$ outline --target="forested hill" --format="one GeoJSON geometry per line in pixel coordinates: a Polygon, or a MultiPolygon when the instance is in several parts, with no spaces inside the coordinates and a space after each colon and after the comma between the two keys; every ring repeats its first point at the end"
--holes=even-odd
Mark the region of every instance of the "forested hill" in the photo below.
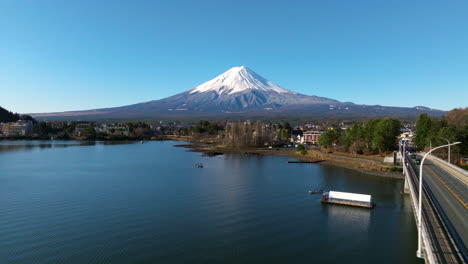
{"type": "Polygon", "coordinates": [[[0,106],[0,122],[14,122],[20,119],[32,120],[32,118],[30,116],[26,115],[19,115],[21,114],[11,112],[7,110],[0,106]]]}

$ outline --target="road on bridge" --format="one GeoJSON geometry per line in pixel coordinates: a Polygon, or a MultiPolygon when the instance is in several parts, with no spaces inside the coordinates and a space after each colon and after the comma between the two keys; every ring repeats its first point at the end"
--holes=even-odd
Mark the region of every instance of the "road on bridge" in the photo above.
{"type": "MultiPolygon", "coordinates": [[[[466,256],[467,250],[465,245],[468,245],[468,186],[462,173],[455,171],[447,165],[432,158],[427,158],[424,163],[423,174],[423,180],[425,187],[429,189],[437,202],[443,218],[448,219],[443,222],[445,222],[449,231],[459,248],[460,252],[466,256]]],[[[414,166],[415,170],[419,173],[419,166],[414,166]]],[[[415,163],[412,159],[411,163],[415,165],[415,163]]],[[[419,154],[418,158],[422,158],[419,154]]]]}

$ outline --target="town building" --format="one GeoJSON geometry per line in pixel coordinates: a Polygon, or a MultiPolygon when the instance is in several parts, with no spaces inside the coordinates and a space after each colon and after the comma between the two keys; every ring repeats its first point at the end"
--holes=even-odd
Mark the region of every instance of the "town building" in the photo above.
{"type": "Polygon", "coordinates": [[[90,131],[94,130],[94,124],[92,123],[81,122],[76,124],[74,134],[79,137],[86,136],[90,133],[90,131]]]}
{"type": "Polygon", "coordinates": [[[464,157],[466,158],[461,158],[460,161],[460,165],[468,165],[468,158],[464,157]]]}
{"type": "Polygon", "coordinates": [[[315,145],[318,144],[319,136],[320,138],[321,132],[319,131],[305,131],[307,132],[303,132],[303,136],[302,141],[304,141],[300,143],[310,143],[315,145]]]}
{"type": "Polygon", "coordinates": [[[27,136],[32,135],[33,131],[33,122],[30,120],[19,120],[15,122],[10,122],[2,123],[1,131],[2,131],[3,136],[27,136]]]}
{"type": "Polygon", "coordinates": [[[101,127],[100,131],[105,133],[109,135],[118,136],[128,136],[129,134],[129,128],[127,125],[123,124],[115,123],[117,124],[103,124],[101,127]]]}
{"type": "Polygon", "coordinates": [[[6,123],[1,123],[0,126],[0,128],[2,136],[8,136],[9,132],[10,123],[8,122],[4,122],[6,123]]]}

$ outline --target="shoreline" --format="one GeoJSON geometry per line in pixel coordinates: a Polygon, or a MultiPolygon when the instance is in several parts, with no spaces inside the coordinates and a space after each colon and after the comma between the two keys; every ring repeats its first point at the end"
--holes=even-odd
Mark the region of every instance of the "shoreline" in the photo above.
{"type": "Polygon", "coordinates": [[[170,140],[186,142],[188,143],[175,145],[175,147],[181,147],[189,149],[192,152],[199,152],[209,156],[214,156],[226,154],[234,154],[254,156],[281,156],[307,162],[318,162],[322,164],[330,165],[350,169],[368,175],[386,178],[399,179],[405,179],[401,172],[396,172],[388,171],[389,166],[371,159],[356,158],[334,154],[323,153],[315,150],[308,150],[308,154],[302,155],[294,149],[288,148],[274,148],[270,149],[258,148],[240,148],[228,147],[217,145],[213,142],[206,143],[198,140],[192,141],[178,138],[180,139],[167,139],[170,140]]]}

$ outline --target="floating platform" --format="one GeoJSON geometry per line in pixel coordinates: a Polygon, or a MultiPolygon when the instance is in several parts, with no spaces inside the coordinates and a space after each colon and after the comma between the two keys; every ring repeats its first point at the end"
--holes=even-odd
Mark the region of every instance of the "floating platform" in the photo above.
{"type": "Polygon", "coordinates": [[[338,204],[345,205],[361,207],[368,208],[372,208],[376,207],[374,202],[373,204],[371,195],[352,193],[332,191],[327,192],[323,192],[321,202],[324,203],[338,204]]]}

